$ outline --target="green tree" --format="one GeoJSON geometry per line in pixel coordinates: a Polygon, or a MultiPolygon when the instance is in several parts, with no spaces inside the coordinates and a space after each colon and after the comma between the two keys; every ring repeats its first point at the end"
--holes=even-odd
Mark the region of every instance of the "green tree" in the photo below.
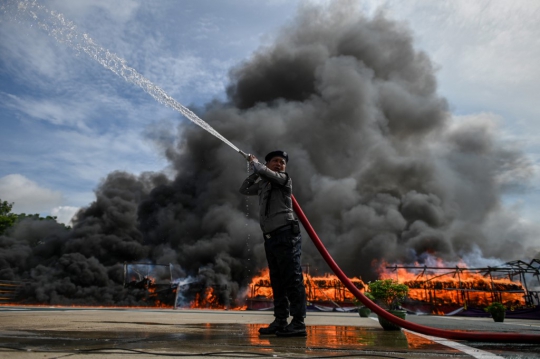
{"type": "MultiPolygon", "coordinates": [[[[50,216],[42,217],[38,214],[31,214],[21,213],[19,214],[11,213],[12,208],[14,203],[10,203],[6,201],[2,202],[0,198],[0,235],[5,234],[8,229],[13,226],[18,222],[25,220],[53,221],[57,223],[57,216],[50,216]]],[[[71,229],[71,227],[58,223],[66,229],[71,229]]]]}
{"type": "Polygon", "coordinates": [[[14,203],[10,203],[6,201],[1,201],[1,198],[0,200],[0,235],[4,234],[7,229],[14,225],[18,218],[17,214],[11,213],[11,211],[14,203]]]}

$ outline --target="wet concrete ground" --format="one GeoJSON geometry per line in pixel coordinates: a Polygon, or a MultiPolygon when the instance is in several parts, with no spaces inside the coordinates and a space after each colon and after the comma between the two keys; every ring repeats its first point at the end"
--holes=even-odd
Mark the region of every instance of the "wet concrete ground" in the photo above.
{"type": "MultiPolygon", "coordinates": [[[[309,313],[306,319],[308,338],[280,338],[273,336],[259,336],[258,329],[262,324],[271,322],[273,318],[270,312],[205,311],[198,310],[59,308],[0,307],[0,358],[146,358],[155,358],[159,356],[179,357],[282,358],[341,358],[345,357],[366,358],[540,358],[540,342],[529,344],[457,342],[424,337],[408,331],[383,331],[375,318],[360,318],[357,313],[309,313]]],[[[489,318],[440,317],[409,315],[406,319],[425,325],[448,329],[540,333],[540,321],[520,320],[507,320],[503,323],[495,323],[489,318]]]]}

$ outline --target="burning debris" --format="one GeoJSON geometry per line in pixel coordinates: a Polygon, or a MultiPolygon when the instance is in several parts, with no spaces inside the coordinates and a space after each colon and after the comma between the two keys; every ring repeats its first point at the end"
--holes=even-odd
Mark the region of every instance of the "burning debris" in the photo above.
{"type": "Polygon", "coordinates": [[[175,302],[177,287],[173,282],[175,266],[171,264],[167,265],[140,263],[130,263],[124,262],[124,288],[145,289],[148,293],[148,301],[151,306],[166,307],[172,307],[175,302]]]}
{"type": "MultiPolygon", "coordinates": [[[[335,275],[330,274],[326,274],[322,276],[311,276],[308,269],[304,274],[304,283],[306,290],[306,299],[308,303],[308,308],[324,311],[339,310],[349,310],[354,309],[354,297],[335,275]]],[[[268,267],[259,274],[253,277],[250,283],[246,301],[248,309],[258,310],[271,308],[273,305],[272,300],[273,300],[268,267]]],[[[366,287],[365,283],[359,278],[355,277],[350,279],[357,288],[363,291],[366,287]]]]}
{"type": "Polygon", "coordinates": [[[483,308],[494,302],[499,302],[514,310],[524,308],[534,308],[540,306],[540,259],[533,259],[528,263],[521,261],[512,261],[499,266],[476,268],[468,268],[462,264],[454,267],[436,266],[388,266],[382,274],[382,278],[393,278],[409,287],[409,295],[404,307],[412,311],[436,314],[444,314],[452,312],[460,308],[483,308]],[[531,281],[537,284],[536,290],[531,287],[531,281]]]}
{"type": "Polygon", "coordinates": [[[237,306],[234,300],[231,308],[223,304],[225,302],[232,302],[223,300],[220,293],[227,292],[227,288],[223,286],[206,286],[204,278],[184,278],[184,273],[178,265],[171,264],[167,265],[142,263],[126,263],[124,265],[124,287],[135,289],[145,289],[148,293],[148,300],[151,306],[180,308],[182,307],[202,309],[242,309],[243,307],[237,306]]]}

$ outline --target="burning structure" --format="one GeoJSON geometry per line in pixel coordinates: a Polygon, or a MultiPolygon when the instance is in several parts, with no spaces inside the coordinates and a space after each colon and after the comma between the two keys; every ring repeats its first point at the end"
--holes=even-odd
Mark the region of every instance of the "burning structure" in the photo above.
{"type": "MultiPolygon", "coordinates": [[[[453,267],[437,266],[386,266],[386,270],[381,273],[381,278],[393,278],[409,287],[409,295],[402,307],[414,312],[444,315],[465,310],[481,309],[493,302],[500,302],[512,310],[514,316],[519,315],[524,308],[537,308],[540,303],[540,259],[533,259],[529,263],[519,260],[505,263],[498,266],[471,268],[462,265],[453,267]]],[[[206,286],[202,278],[179,278],[175,265],[158,265],[139,263],[124,263],[124,287],[148,290],[148,301],[154,306],[200,308],[204,309],[265,310],[272,307],[272,292],[268,269],[252,277],[244,297],[228,300],[229,305],[224,305],[222,294],[227,289],[219,286],[206,286]]],[[[304,275],[308,306],[311,310],[328,311],[347,311],[354,310],[354,297],[334,275],[328,274],[317,276],[311,275],[307,264],[304,275]]],[[[352,281],[359,290],[364,291],[368,288],[361,278],[354,277],[352,281]]]]}
{"type": "Polygon", "coordinates": [[[233,301],[232,308],[230,308],[222,303],[227,302],[232,302],[228,301],[221,299],[222,293],[227,292],[227,287],[213,285],[207,286],[203,278],[183,278],[183,274],[178,265],[168,264],[169,265],[142,263],[130,263],[124,262],[124,287],[134,289],[142,289],[148,292],[148,302],[150,306],[169,307],[181,307],[214,309],[243,309],[233,301]]]}
{"type": "MultiPolygon", "coordinates": [[[[469,268],[462,264],[454,267],[418,265],[414,266],[387,266],[385,271],[381,271],[381,277],[395,279],[409,287],[409,295],[402,307],[414,312],[444,315],[465,310],[479,310],[494,302],[501,302],[513,312],[510,316],[531,317],[523,313],[533,308],[538,312],[540,287],[540,259],[534,259],[527,263],[520,260],[512,261],[496,266],[469,268]]],[[[313,309],[327,311],[331,310],[343,311],[352,309],[354,297],[334,275],[311,276],[308,269],[304,274],[308,304],[313,309]]],[[[253,277],[248,292],[247,309],[265,309],[271,306],[272,295],[268,270],[264,270],[260,275],[253,277]]],[[[358,290],[365,291],[368,286],[359,278],[351,278],[358,290]]]]}
{"type": "Polygon", "coordinates": [[[433,266],[386,266],[387,271],[383,273],[383,277],[395,279],[409,287],[409,297],[403,306],[412,311],[437,314],[446,314],[461,309],[482,308],[494,302],[500,302],[514,311],[524,308],[534,308],[540,306],[540,259],[533,259],[529,263],[519,260],[508,262],[498,266],[471,268],[456,265],[455,267],[433,266]]]}
{"type": "MultiPolygon", "coordinates": [[[[224,305],[224,301],[221,295],[228,289],[221,286],[206,286],[203,278],[179,278],[173,264],[166,265],[139,263],[124,263],[124,284],[125,288],[142,289],[147,290],[149,302],[156,306],[177,307],[185,307],[197,309],[207,309],[260,310],[272,307],[272,292],[268,269],[264,269],[260,274],[256,275],[251,279],[244,297],[236,298],[229,298],[229,305],[224,305]]],[[[308,269],[304,274],[304,279],[306,288],[308,304],[314,309],[326,311],[335,310],[352,310],[354,297],[334,275],[311,276],[308,269]]],[[[352,278],[353,282],[360,291],[365,289],[365,283],[360,278],[352,278]]]]}
{"type": "Polygon", "coordinates": [[[174,264],[167,265],[140,263],[130,263],[124,262],[124,287],[128,288],[143,289],[148,292],[148,301],[150,306],[158,306],[171,307],[175,300],[177,287],[174,283],[174,264]]]}
{"type": "MultiPolygon", "coordinates": [[[[333,311],[331,310],[344,311],[354,309],[353,301],[354,297],[335,275],[327,274],[320,276],[312,276],[309,272],[309,266],[305,266],[304,277],[304,282],[306,290],[306,299],[308,303],[308,308],[324,311],[333,311]]],[[[272,305],[272,292],[268,269],[264,269],[260,274],[253,277],[249,286],[246,301],[246,308],[255,310],[262,309],[269,309],[272,305]]],[[[350,279],[360,291],[366,289],[365,283],[359,278],[355,277],[350,279]]]]}

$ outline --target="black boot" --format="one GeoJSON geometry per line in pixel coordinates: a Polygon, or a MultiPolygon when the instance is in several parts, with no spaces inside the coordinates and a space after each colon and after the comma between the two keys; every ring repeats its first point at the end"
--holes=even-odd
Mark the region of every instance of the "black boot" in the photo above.
{"type": "Polygon", "coordinates": [[[282,330],[278,330],[276,333],[277,336],[284,337],[292,337],[301,336],[303,337],[307,336],[306,327],[303,318],[294,318],[289,325],[288,325],[282,330]]]}
{"type": "Polygon", "coordinates": [[[268,327],[265,327],[259,328],[259,333],[263,335],[274,334],[279,330],[283,330],[286,328],[287,324],[287,320],[285,319],[276,318],[268,327]]]}

